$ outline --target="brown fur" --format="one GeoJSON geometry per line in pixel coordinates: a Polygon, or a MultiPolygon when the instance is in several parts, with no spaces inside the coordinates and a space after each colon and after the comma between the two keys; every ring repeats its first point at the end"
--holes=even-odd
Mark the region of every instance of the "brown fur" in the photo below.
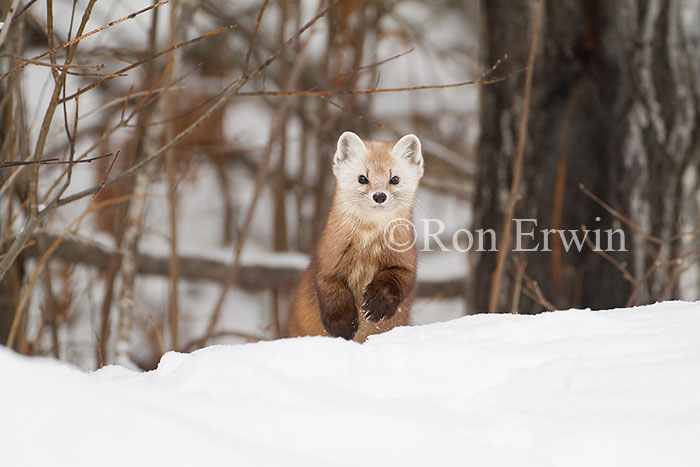
{"type": "MultiPolygon", "coordinates": [[[[393,252],[385,238],[385,226],[391,219],[383,218],[377,219],[362,215],[358,212],[340,208],[337,186],[330,211],[314,252],[310,266],[302,277],[290,316],[288,328],[290,337],[309,335],[337,336],[362,342],[370,335],[387,331],[395,327],[408,324],[416,273],[416,251],[412,248],[405,252],[393,252]]],[[[367,160],[378,167],[388,164],[387,155],[393,145],[387,143],[365,142],[371,155],[367,160]]],[[[395,239],[402,244],[414,235],[412,227],[402,227],[394,231],[395,239]]],[[[390,218],[412,219],[412,202],[411,206],[398,207],[390,218]]]]}

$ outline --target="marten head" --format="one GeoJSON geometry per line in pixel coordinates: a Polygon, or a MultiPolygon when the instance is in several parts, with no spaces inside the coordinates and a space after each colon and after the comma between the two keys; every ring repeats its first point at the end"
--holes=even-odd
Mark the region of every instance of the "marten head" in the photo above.
{"type": "Polygon", "coordinates": [[[336,197],[344,209],[357,212],[364,216],[381,216],[411,209],[419,181],[423,174],[423,160],[420,141],[414,134],[405,135],[394,144],[385,142],[364,141],[353,132],[344,132],[339,138],[334,158],[333,172],[337,180],[336,197]]]}

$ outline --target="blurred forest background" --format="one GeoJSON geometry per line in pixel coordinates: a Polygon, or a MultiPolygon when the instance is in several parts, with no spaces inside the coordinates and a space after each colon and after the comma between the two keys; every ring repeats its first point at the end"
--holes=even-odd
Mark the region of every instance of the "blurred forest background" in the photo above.
{"type": "Polygon", "coordinates": [[[671,299],[700,298],[700,116],[700,0],[418,1],[281,0],[228,2],[221,0],[151,2],[135,1],[6,0],[1,4],[0,59],[0,342],[25,354],[54,356],[90,369],[114,362],[149,370],[166,350],[190,351],[208,345],[283,337],[288,302],[326,215],[334,183],[330,165],[336,139],[348,129],[367,139],[393,140],[414,132],[423,143],[426,166],[415,217],[442,219],[446,244],[457,229],[495,229],[501,242],[507,219],[536,217],[539,229],[619,228],[625,230],[627,252],[565,251],[553,241],[551,252],[420,252],[414,323],[421,324],[482,312],[532,313],[572,307],[611,308],[671,299]]]}

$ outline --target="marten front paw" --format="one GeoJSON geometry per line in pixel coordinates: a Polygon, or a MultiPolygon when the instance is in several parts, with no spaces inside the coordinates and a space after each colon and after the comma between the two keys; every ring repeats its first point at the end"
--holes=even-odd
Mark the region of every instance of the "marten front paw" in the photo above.
{"type": "Polygon", "coordinates": [[[323,326],[330,335],[344,338],[348,340],[352,340],[359,326],[358,314],[353,301],[347,301],[337,304],[333,307],[322,308],[321,317],[323,326]]]}
{"type": "Polygon", "coordinates": [[[397,287],[390,283],[372,281],[366,288],[363,295],[363,301],[362,310],[366,318],[372,321],[376,322],[383,319],[391,318],[397,311],[400,301],[400,293],[397,287]]]}

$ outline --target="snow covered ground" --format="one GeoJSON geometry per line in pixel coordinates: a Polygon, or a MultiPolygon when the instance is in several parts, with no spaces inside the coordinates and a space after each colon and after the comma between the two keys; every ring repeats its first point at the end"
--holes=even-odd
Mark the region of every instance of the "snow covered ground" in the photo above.
{"type": "Polygon", "coordinates": [[[571,310],[532,316],[502,315],[468,316],[448,322],[398,329],[372,338],[364,345],[328,338],[304,338],[240,345],[210,347],[191,354],[166,353],[156,371],[140,373],[113,366],[88,374],[54,360],[23,357],[0,347],[0,464],[4,466],[130,466],[369,465],[626,466],[700,466],[700,303],[668,302],[650,306],[602,312],[571,310]]]}

